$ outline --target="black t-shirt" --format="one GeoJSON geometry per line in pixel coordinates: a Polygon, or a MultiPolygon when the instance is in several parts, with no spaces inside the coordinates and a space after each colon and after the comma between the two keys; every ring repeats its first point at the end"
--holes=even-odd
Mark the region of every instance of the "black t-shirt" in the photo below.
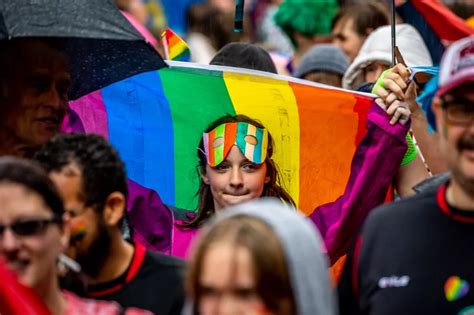
{"type": "Polygon", "coordinates": [[[462,211],[449,206],[445,197],[447,183],[413,197],[386,205],[374,210],[368,218],[361,234],[348,258],[338,289],[341,314],[380,314],[384,315],[437,314],[474,314],[474,211],[462,211]]]}
{"type": "Polygon", "coordinates": [[[157,315],[180,314],[184,301],[184,296],[183,279],[185,266],[184,262],[174,257],[148,251],[143,246],[136,244],[134,254],[131,264],[125,273],[118,278],[109,282],[95,285],[88,287],[86,296],[91,298],[116,301],[124,307],[135,307],[150,311],[157,315]]]}

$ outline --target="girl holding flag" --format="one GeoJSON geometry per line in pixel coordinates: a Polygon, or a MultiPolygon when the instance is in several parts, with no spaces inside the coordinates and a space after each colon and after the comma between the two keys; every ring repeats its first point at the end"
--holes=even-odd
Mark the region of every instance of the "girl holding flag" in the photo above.
{"type": "MultiPolygon", "coordinates": [[[[262,124],[246,116],[225,116],[215,121],[205,130],[197,151],[201,181],[198,193],[199,199],[197,213],[189,215],[186,219],[175,224],[173,236],[172,255],[187,257],[190,242],[195,236],[197,231],[209,218],[229,206],[260,197],[275,197],[290,205],[295,205],[294,201],[280,184],[277,168],[272,158],[274,147],[271,134],[262,124]]],[[[369,211],[384,201],[388,189],[399,168],[407,147],[405,137],[409,127],[410,112],[406,105],[397,100],[403,98],[403,91],[398,91],[386,108],[381,98],[369,110],[366,136],[359,145],[352,162],[351,173],[344,194],[335,201],[321,206],[314,210],[310,217],[321,233],[332,264],[346,253],[352,241],[352,236],[356,234],[369,211]]],[[[392,70],[407,81],[409,75],[404,66],[399,65],[392,70]]],[[[389,88],[395,82],[390,82],[390,76],[387,76],[386,84],[389,88]]]]}

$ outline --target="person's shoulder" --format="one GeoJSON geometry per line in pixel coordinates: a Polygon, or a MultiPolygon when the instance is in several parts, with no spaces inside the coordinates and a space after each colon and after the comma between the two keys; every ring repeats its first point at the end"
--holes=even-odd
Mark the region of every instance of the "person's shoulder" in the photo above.
{"type": "Polygon", "coordinates": [[[149,251],[147,251],[143,262],[140,268],[138,276],[140,283],[155,283],[150,285],[153,287],[160,287],[164,283],[182,283],[186,269],[186,265],[184,261],[178,258],[160,253],[149,251]]]}
{"type": "Polygon", "coordinates": [[[413,190],[417,193],[421,193],[427,191],[436,191],[440,186],[441,185],[445,183],[449,180],[451,176],[449,172],[445,172],[445,173],[438,174],[430,177],[419,183],[413,187],[413,190]]]}
{"type": "Polygon", "coordinates": [[[380,226],[397,223],[403,224],[410,221],[415,218],[425,216],[429,213],[433,213],[433,206],[436,206],[436,196],[439,186],[435,189],[430,189],[418,194],[391,202],[380,206],[374,209],[367,219],[366,226],[380,226]]]}
{"type": "Polygon", "coordinates": [[[160,253],[147,250],[145,257],[145,263],[148,265],[152,265],[158,268],[177,269],[181,269],[185,268],[186,264],[185,264],[184,260],[180,259],[176,257],[160,253]]]}
{"type": "Polygon", "coordinates": [[[175,220],[182,221],[188,221],[192,220],[196,216],[196,212],[194,211],[184,209],[169,205],[166,205],[167,208],[171,210],[175,219],[175,220]]]}
{"type": "Polygon", "coordinates": [[[66,315],[98,314],[111,315],[121,314],[136,315],[149,315],[152,314],[148,311],[137,308],[131,308],[123,309],[117,302],[111,301],[99,300],[91,299],[80,297],[68,291],[63,291],[63,294],[67,302],[67,308],[65,314],[66,315]]]}

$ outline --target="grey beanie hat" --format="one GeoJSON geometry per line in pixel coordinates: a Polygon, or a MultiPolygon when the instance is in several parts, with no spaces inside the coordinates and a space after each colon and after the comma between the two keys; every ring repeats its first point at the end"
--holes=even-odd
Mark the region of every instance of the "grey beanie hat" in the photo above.
{"type": "Polygon", "coordinates": [[[338,74],[343,76],[350,64],[344,52],[335,46],[330,44],[319,44],[312,47],[308,52],[304,54],[299,65],[293,73],[294,77],[302,78],[308,73],[316,71],[323,71],[338,74]]]}

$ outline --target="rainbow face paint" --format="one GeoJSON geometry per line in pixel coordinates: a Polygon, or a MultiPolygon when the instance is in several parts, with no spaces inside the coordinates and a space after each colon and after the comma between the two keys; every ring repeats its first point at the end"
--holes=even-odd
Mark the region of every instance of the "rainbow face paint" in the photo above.
{"type": "Polygon", "coordinates": [[[84,238],[87,233],[85,222],[81,221],[77,221],[79,222],[73,222],[73,225],[72,223],[70,231],[71,233],[70,242],[73,243],[80,241],[84,238]]]}
{"type": "Polygon", "coordinates": [[[235,122],[233,123],[227,123],[220,125],[211,131],[203,134],[204,151],[205,151],[207,162],[211,167],[215,167],[224,161],[233,146],[236,145],[245,157],[250,161],[256,164],[262,164],[266,158],[268,142],[268,131],[263,128],[258,128],[246,122],[235,122]]]}

